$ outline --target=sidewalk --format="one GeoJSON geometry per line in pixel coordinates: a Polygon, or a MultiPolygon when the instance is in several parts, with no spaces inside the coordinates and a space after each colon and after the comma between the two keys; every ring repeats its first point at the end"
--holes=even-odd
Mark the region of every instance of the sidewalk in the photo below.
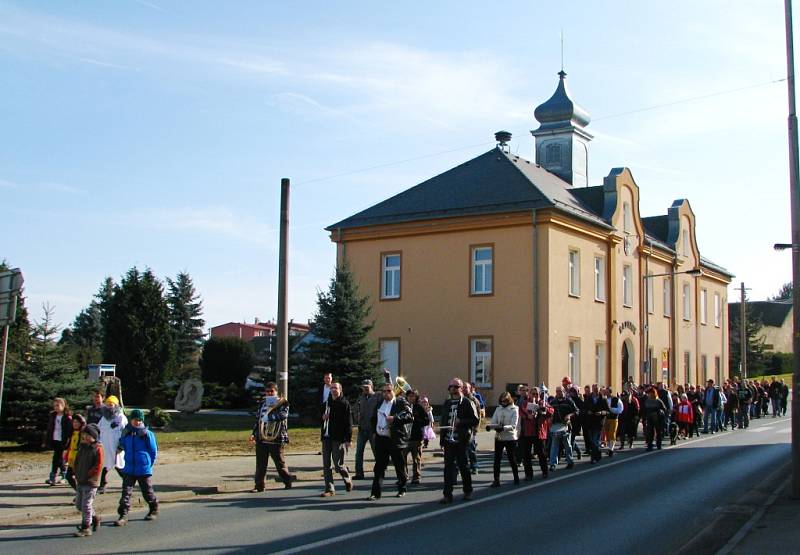
{"type": "MultiPolygon", "coordinates": [[[[255,456],[222,457],[192,462],[185,462],[156,465],[154,472],[154,483],[156,494],[162,504],[199,496],[250,491],[253,486],[253,474],[255,467],[255,456]]],[[[72,504],[74,491],[66,484],[52,487],[44,484],[47,472],[44,468],[39,476],[31,479],[32,471],[4,472],[0,486],[0,527],[44,520],[77,517],[77,513],[72,504]]],[[[318,483],[322,492],[323,488],[321,456],[314,453],[288,453],[286,459],[290,472],[297,475],[298,482],[318,483]]],[[[113,472],[109,477],[109,484],[105,494],[97,496],[95,504],[98,513],[106,519],[114,518],[119,499],[121,479],[113,472]]],[[[435,474],[439,480],[441,458],[436,456],[438,440],[424,452],[425,465],[430,469],[425,473],[435,474]]],[[[481,432],[478,436],[480,450],[485,452],[493,449],[493,433],[481,432]]],[[[282,488],[270,460],[267,478],[267,490],[282,488]]],[[[144,508],[143,500],[137,490],[133,495],[132,510],[144,508]]],[[[354,472],[354,445],[346,457],[348,468],[354,472]]],[[[371,451],[367,448],[365,456],[365,467],[371,472],[373,461],[371,451]]],[[[483,472],[488,470],[484,461],[483,472]]]]}
{"type": "Polygon", "coordinates": [[[767,503],[740,531],[718,554],[786,553],[795,552],[800,549],[800,500],[790,498],[791,488],[791,479],[784,481],[781,488],[770,498],[767,503]]]}

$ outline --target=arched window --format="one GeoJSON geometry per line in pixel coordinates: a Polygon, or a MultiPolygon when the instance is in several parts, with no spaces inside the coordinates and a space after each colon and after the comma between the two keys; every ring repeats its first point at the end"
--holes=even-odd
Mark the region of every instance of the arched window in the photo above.
{"type": "Polygon", "coordinates": [[[546,146],[545,160],[547,164],[561,164],[561,144],[550,144],[546,146]]]}

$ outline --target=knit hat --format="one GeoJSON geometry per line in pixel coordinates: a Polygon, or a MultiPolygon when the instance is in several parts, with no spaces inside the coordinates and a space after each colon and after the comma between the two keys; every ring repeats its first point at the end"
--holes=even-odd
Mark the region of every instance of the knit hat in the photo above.
{"type": "Polygon", "coordinates": [[[133,419],[144,420],[144,414],[142,410],[137,408],[138,409],[133,409],[130,413],[130,419],[133,420],[133,419]]]}
{"type": "Polygon", "coordinates": [[[77,421],[81,424],[81,428],[82,428],[86,425],[86,421],[84,417],[80,414],[76,413],[72,415],[73,422],[77,421]]]}
{"type": "Polygon", "coordinates": [[[105,403],[109,404],[107,403],[113,404],[118,406],[120,404],[118,399],[115,395],[111,395],[107,397],[106,396],[105,403]]]}
{"type": "Polygon", "coordinates": [[[93,423],[91,423],[84,428],[83,432],[87,434],[97,441],[100,433],[99,429],[97,425],[93,423]]]}

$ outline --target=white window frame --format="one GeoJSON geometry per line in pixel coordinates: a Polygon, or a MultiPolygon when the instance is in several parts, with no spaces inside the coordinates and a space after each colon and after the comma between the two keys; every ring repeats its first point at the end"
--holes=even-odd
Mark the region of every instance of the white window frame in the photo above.
{"type": "Polygon", "coordinates": [[[395,300],[401,298],[401,284],[402,252],[389,252],[381,254],[381,300],[395,300]],[[398,257],[399,262],[397,265],[387,266],[390,257],[398,257]],[[391,291],[386,292],[389,285],[391,285],[391,291]]]}
{"type": "Polygon", "coordinates": [[[606,379],[606,346],[605,342],[595,342],[595,361],[596,383],[603,385],[606,379]]]}
{"type": "Polygon", "coordinates": [[[576,249],[570,249],[568,256],[569,286],[569,296],[576,297],[580,297],[580,251],[576,249]]]}
{"type": "Polygon", "coordinates": [[[684,282],[682,285],[682,291],[683,313],[683,320],[687,321],[691,321],[691,288],[689,282],[684,282]]]}
{"type": "Polygon", "coordinates": [[[594,258],[594,275],[595,297],[595,301],[605,302],[606,298],[605,292],[606,288],[606,270],[604,257],[596,256],[594,258]]]}
{"type": "Polygon", "coordinates": [[[493,370],[493,337],[489,336],[475,336],[469,338],[470,366],[470,372],[471,380],[480,388],[492,388],[493,370]],[[479,343],[488,343],[489,348],[488,352],[477,350],[479,343]]]}
{"type": "Polygon", "coordinates": [[[700,322],[703,326],[707,324],[707,288],[701,288],[700,295],[700,322]]]}
{"type": "Polygon", "coordinates": [[[721,313],[721,306],[720,297],[719,293],[714,293],[714,323],[715,327],[720,327],[721,313]]]}
{"type": "Polygon", "coordinates": [[[573,383],[581,383],[580,378],[580,339],[576,338],[569,338],[568,347],[568,368],[570,377],[573,383]]]}
{"type": "Polygon", "coordinates": [[[471,246],[471,284],[470,291],[471,295],[492,295],[494,282],[493,275],[493,246],[489,245],[471,246]],[[477,260],[477,252],[489,251],[490,256],[488,260],[477,260]],[[483,288],[478,289],[476,285],[479,272],[483,282],[483,288]]]}
{"type": "MultiPolygon", "coordinates": [[[[704,382],[707,382],[708,378],[709,378],[708,373],[708,362],[706,354],[701,354],[701,371],[703,375],[704,382]]],[[[719,383],[715,376],[715,383],[719,383]]]]}
{"type": "Polygon", "coordinates": [[[671,317],[671,302],[672,298],[671,289],[671,278],[665,277],[663,280],[663,315],[666,317],[671,317]]]}
{"type": "Polygon", "coordinates": [[[378,340],[379,346],[379,352],[381,359],[381,363],[383,368],[389,369],[391,378],[393,379],[400,375],[401,369],[401,338],[381,338],[378,340]]]}
{"type": "Polygon", "coordinates": [[[633,281],[632,266],[627,264],[623,266],[622,280],[623,296],[623,306],[631,308],[633,305],[633,281]]]}

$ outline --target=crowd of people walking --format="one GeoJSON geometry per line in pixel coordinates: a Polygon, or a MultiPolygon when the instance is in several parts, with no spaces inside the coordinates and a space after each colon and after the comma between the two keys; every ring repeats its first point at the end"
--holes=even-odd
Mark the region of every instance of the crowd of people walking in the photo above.
{"type": "MultiPolygon", "coordinates": [[[[600,462],[604,453],[611,458],[617,450],[632,449],[641,429],[647,451],[696,436],[748,428],[751,419],[786,414],[789,387],[781,380],[727,380],[720,386],[710,379],[703,385],[683,384],[670,389],[662,383],[636,386],[630,378],[619,391],[593,384],[581,388],[566,376],[551,394],[545,383],[537,387],[521,384],[514,395],[504,391],[484,429],[495,432],[492,487],[500,487],[502,459],[506,457],[515,485],[520,484],[520,466],[524,481],[534,480],[534,457],[544,479],[564,464],[565,469],[573,468],[576,459],[587,457],[591,465],[600,462]]],[[[422,483],[422,451],[436,436],[436,424],[429,400],[410,387],[401,389],[388,378],[377,393],[370,379],[362,382],[362,391],[352,411],[339,383],[326,373],[322,390],[321,440],[325,485],[321,497],[336,496],[333,469],[340,475],[346,492],[354,490],[353,480],[364,480],[364,453],[369,444],[375,459],[369,502],[381,499],[386,471],[391,462],[396,475],[397,497],[405,496],[410,485],[422,483]],[[355,475],[351,475],[344,458],[352,443],[352,422],[356,425],[355,475]],[[412,472],[409,481],[409,458],[412,472]]],[[[476,435],[485,416],[486,402],[473,385],[456,377],[448,383],[448,393],[438,421],[439,445],[443,459],[443,504],[451,503],[459,476],[465,502],[473,497],[473,475],[478,473],[476,435]]],[[[267,385],[267,397],[259,412],[259,421],[278,420],[281,432],[271,439],[258,434],[258,424],[251,440],[282,445],[287,441],[286,412],[264,418],[266,407],[279,402],[274,382],[267,385]]],[[[255,492],[262,491],[266,465],[257,461],[255,492]]],[[[291,488],[281,450],[276,461],[279,474],[291,488]]]]}

